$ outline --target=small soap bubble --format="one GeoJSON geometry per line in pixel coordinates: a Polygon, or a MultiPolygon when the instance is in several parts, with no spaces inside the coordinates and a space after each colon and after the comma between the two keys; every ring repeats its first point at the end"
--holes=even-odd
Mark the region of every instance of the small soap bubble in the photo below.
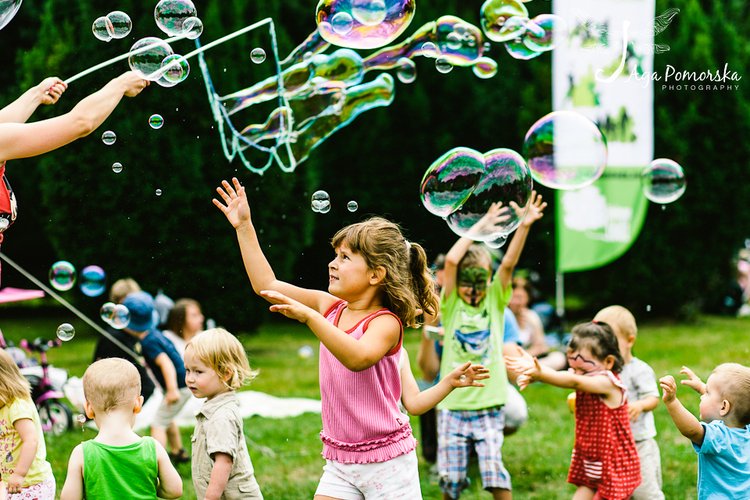
{"type": "Polygon", "coordinates": [[[655,203],[665,204],[673,202],[680,198],[686,190],[686,181],[682,167],[677,163],[672,160],[663,158],[653,160],[649,166],[644,169],[641,175],[642,181],[643,192],[647,199],[655,203]]]}
{"type": "Polygon", "coordinates": [[[353,200],[347,203],[347,210],[350,212],[355,212],[357,211],[359,207],[357,202],[353,200]]]}
{"type": "Polygon", "coordinates": [[[166,81],[167,86],[173,86],[170,84],[177,84],[183,82],[188,76],[190,72],[190,66],[188,61],[182,56],[178,54],[171,54],[162,60],[161,68],[163,73],[159,81],[160,84],[162,79],[166,81]]]}
{"type": "Polygon", "coordinates": [[[56,331],[56,335],[60,340],[64,341],[68,341],[74,338],[75,334],[75,329],[71,324],[67,323],[63,323],[58,326],[56,331]]]}
{"type": "Polygon", "coordinates": [[[437,71],[443,74],[446,74],[452,71],[453,66],[446,58],[440,57],[436,59],[435,64],[437,71]]]}
{"type": "Polygon", "coordinates": [[[115,315],[116,308],[116,304],[112,302],[105,302],[100,308],[100,318],[106,323],[111,325],[113,319],[115,315]]]}
{"type": "Polygon", "coordinates": [[[440,54],[438,47],[434,43],[430,42],[424,42],[421,47],[421,53],[424,57],[433,58],[437,58],[440,54]]]}
{"type": "Polygon", "coordinates": [[[117,174],[121,173],[123,169],[123,165],[119,162],[114,162],[112,165],[112,171],[117,174]]]}
{"type": "Polygon", "coordinates": [[[204,29],[203,22],[197,17],[189,17],[184,21],[183,26],[184,33],[188,39],[197,39],[202,33],[204,29]]]}
{"type": "Polygon", "coordinates": [[[163,117],[159,114],[154,114],[149,117],[149,124],[152,129],[159,129],[164,125],[164,121],[163,117]]]}
{"type": "Polygon", "coordinates": [[[263,63],[266,59],[266,53],[264,49],[259,47],[255,47],[251,52],[250,57],[252,62],[256,64],[263,63]]]}
{"type": "Polygon", "coordinates": [[[82,292],[85,295],[89,297],[95,297],[104,293],[106,284],[106,275],[104,270],[100,266],[94,265],[90,265],[85,267],[84,267],[80,274],[80,282],[79,286],[82,292]]]}
{"type": "Polygon", "coordinates": [[[106,145],[111,145],[115,143],[117,138],[115,132],[111,131],[112,130],[107,130],[102,134],[101,139],[102,137],[102,142],[106,145]]]}
{"type": "Polygon", "coordinates": [[[131,19],[127,13],[120,11],[112,11],[106,17],[107,23],[106,27],[111,37],[115,39],[121,39],[129,35],[132,29],[132,23],[131,19]]]}
{"type": "Polygon", "coordinates": [[[114,312],[110,322],[111,326],[116,329],[121,329],[126,327],[130,321],[130,312],[127,307],[122,304],[116,304],[114,308],[114,312]]]}
{"type": "Polygon", "coordinates": [[[158,188],[155,191],[156,196],[161,196],[162,194],[162,190],[158,188]]]}
{"type": "Polygon", "coordinates": [[[52,287],[59,291],[66,291],[71,289],[75,284],[77,276],[75,267],[69,261],[56,261],[51,267],[49,271],[49,281],[52,287]]]}
{"type": "Polygon", "coordinates": [[[651,305],[647,305],[646,307],[646,311],[649,312],[651,312],[651,305]]]}
{"type": "Polygon", "coordinates": [[[97,39],[108,42],[112,39],[108,25],[110,22],[106,17],[102,16],[94,21],[92,25],[92,32],[97,39]]]}
{"type": "Polygon", "coordinates": [[[298,355],[300,358],[307,359],[313,356],[314,352],[313,348],[309,345],[302,345],[298,350],[298,355]]]}
{"type": "Polygon", "coordinates": [[[403,83],[411,83],[415,81],[417,74],[417,70],[415,62],[408,58],[404,57],[399,59],[398,62],[397,76],[399,80],[403,83]]]}
{"type": "Polygon", "coordinates": [[[76,415],[76,422],[81,426],[85,425],[86,421],[87,423],[87,419],[86,415],[81,413],[76,415]]]}
{"type": "Polygon", "coordinates": [[[319,190],[314,192],[311,198],[311,208],[313,212],[320,213],[327,213],[330,209],[330,197],[327,191],[319,190]]]}
{"type": "Polygon", "coordinates": [[[348,34],[351,30],[353,21],[352,17],[349,13],[345,12],[338,12],[331,17],[331,27],[335,33],[340,35],[344,35],[348,34]]]}

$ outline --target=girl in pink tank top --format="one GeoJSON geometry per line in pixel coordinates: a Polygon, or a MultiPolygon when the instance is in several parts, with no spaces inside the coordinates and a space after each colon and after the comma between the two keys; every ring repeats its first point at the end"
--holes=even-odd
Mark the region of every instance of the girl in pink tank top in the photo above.
{"type": "Polygon", "coordinates": [[[596,321],[574,326],[567,351],[569,371],[557,371],[539,364],[538,359],[528,356],[523,358],[511,357],[506,358],[508,368],[520,372],[518,382],[522,390],[530,382],[536,380],[561,387],[575,389],[575,440],[567,482],[578,486],[575,498],[605,498],[609,500],[628,499],[641,481],[639,458],[629,422],[626,389],[617,375],[623,367],[617,339],[609,325],[596,321]]]}
{"type": "MultiPolygon", "coordinates": [[[[261,248],[252,220],[245,189],[235,177],[231,184],[225,180],[217,190],[222,201],[214,199],[214,203],[225,215],[236,231],[246,271],[255,292],[273,304],[269,309],[306,324],[320,341],[320,379],[323,429],[321,435],[326,466],[315,496],[338,498],[361,496],[370,499],[421,498],[414,439],[408,417],[398,409],[402,391],[400,364],[404,326],[417,327],[422,313],[435,315],[439,305],[423,248],[406,240],[397,225],[383,218],[375,217],[339,230],[331,241],[336,256],[328,265],[328,292],[302,288],[277,279],[261,248]]],[[[414,392],[413,376],[408,381],[403,403],[423,412],[432,400],[434,405],[454,387],[480,384],[477,380],[487,377],[481,366],[464,366],[463,378],[457,370],[453,381],[425,397],[414,392]]]]}

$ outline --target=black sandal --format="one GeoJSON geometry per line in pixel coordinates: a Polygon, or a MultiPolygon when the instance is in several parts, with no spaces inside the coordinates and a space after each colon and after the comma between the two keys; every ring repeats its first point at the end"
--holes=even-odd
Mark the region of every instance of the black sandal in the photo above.
{"type": "Polygon", "coordinates": [[[184,448],[181,448],[178,452],[174,453],[170,453],[168,454],[171,461],[176,464],[181,463],[188,463],[191,459],[184,448]]]}

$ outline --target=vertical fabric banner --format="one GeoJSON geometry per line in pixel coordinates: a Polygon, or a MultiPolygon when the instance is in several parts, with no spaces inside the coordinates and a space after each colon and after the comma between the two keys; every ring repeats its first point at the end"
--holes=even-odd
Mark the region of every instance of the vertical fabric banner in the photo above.
{"type": "Polygon", "coordinates": [[[653,73],[654,35],[654,0],[554,0],[553,12],[566,20],[568,29],[553,51],[553,109],[575,111],[594,121],[606,138],[608,149],[608,162],[603,174],[595,183],[581,189],[556,191],[556,224],[557,272],[562,273],[592,269],[608,264],[625,253],[640,233],[649,203],[642,193],[640,173],[653,159],[653,85],[650,77],[653,73]]]}

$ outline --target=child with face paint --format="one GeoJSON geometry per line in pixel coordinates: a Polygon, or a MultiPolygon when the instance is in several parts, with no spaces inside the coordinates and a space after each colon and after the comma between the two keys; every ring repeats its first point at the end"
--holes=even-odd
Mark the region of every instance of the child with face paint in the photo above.
{"type": "Polygon", "coordinates": [[[453,392],[438,405],[438,475],[444,498],[458,498],[468,484],[467,473],[470,445],[476,449],[484,488],[492,493],[494,499],[511,498],[511,479],[502,462],[502,448],[508,380],[502,354],[521,354],[516,344],[509,353],[510,344],[504,344],[504,311],[511,294],[511,280],[531,226],[542,217],[546,204],[536,192],[532,192],[525,217],[516,230],[498,269],[493,277],[491,255],[485,246],[474,243],[470,236],[475,232],[485,232],[507,219],[507,209],[520,210],[519,206],[503,207],[498,203],[492,205],[485,216],[472,227],[468,236],[460,238],[446,255],[441,298],[441,311],[444,330],[443,351],[440,373],[442,378],[467,361],[486,366],[492,375],[483,388],[469,388],[453,392]]]}
{"type": "Polygon", "coordinates": [[[521,390],[534,380],[561,387],[576,390],[575,419],[575,439],[567,481],[577,486],[573,499],[585,500],[598,498],[610,500],[629,499],[641,481],[640,462],[629,420],[627,389],[619,377],[624,364],[617,338],[608,323],[594,321],[575,325],[567,350],[567,358],[570,368],[566,371],[556,371],[544,365],[527,353],[523,356],[505,357],[508,367],[520,373],[518,381],[521,390]]]}

